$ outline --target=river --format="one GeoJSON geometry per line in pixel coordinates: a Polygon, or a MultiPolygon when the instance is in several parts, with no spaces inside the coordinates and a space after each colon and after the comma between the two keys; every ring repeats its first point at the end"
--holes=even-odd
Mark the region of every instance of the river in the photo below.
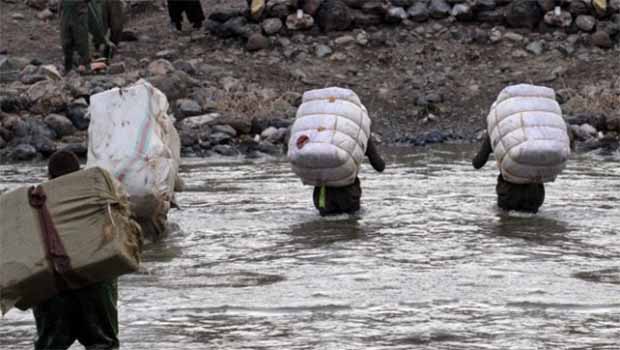
{"type": "MultiPolygon", "coordinates": [[[[620,349],[620,156],[606,158],[593,155],[575,155],[558,181],[546,186],[547,200],[538,215],[503,213],[495,208],[496,165],[491,160],[482,171],[474,171],[470,162],[475,150],[470,146],[445,146],[429,149],[386,149],[387,170],[379,175],[366,163],[362,171],[363,209],[358,215],[321,218],[313,208],[310,187],[303,187],[285,162],[274,160],[244,161],[187,159],[182,169],[188,190],[177,197],[182,208],[171,213],[175,228],[164,241],[146,245],[142,272],[120,278],[119,315],[123,350],[214,349],[521,349],[620,349]]],[[[32,313],[12,310],[0,322],[0,349],[31,349],[35,331],[32,313]]],[[[11,188],[43,180],[44,167],[1,165],[0,188],[11,188]]]]}

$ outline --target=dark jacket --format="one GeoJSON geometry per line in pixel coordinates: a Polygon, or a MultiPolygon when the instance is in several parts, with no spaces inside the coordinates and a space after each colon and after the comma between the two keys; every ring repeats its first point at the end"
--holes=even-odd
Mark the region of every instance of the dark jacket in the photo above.
{"type": "MultiPolygon", "coordinates": [[[[349,186],[339,187],[324,187],[325,204],[322,208],[320,201],[322,187],[314,187],[313,200],[315,206],[319,211],[321,216],[342,214],[343,213],[353,213],[359,210],[362,191],[359,178],[356,178],[355,182],[349,186]]],[[[379,172],[383,172],[385,168],[385,163],[379,154],[371,136],[369,140],[366,152],[366,155],[369,159],[370,163],[375,170],[379,172]]]]}
{"type": "MultiPolygon", "coordinates": [[[[496,190],[498,197],[498,206],[505,210],[514,210],[523,212],[536,213],[540,207],[544,203],[545,193],[544,184],[540,183],[524,184],[516,184],[506,181],[500,173],[497,180],[496,190]]],[[[483,142],[478,153],[472,161],[472,165],[476,170],[482,168],[488,160],[490,155],[493,151],[491,143],[490,137],[485,133],[483,142]]]]}

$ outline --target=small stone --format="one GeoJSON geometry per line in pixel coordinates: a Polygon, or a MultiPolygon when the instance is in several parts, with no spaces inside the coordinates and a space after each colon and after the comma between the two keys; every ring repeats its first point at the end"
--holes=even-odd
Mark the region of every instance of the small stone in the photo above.
{"type": "Polygon", "coordinates": [[[451,15],[460,21],[470,21],[474,19],[475,17],[471,7],[469,5],[465,4],[457,4],[452,8],[451,15]]]}
{"type": "Polygon", "coordinates": [[[385,17],[385,21],[390,24],[396,24],[400,23],[406,19],[407,19],[408,15],[404,8],[400,7],[393,7],[388,10],[388,11],[385,17]]]}
{"type": "Polygon", "coordinates": [[[528,53],[526,51],[519,49],[517,50],[516,50],[512,53],[512,57],[517,58],[524,58],[528,56],[528,53]]]}
{"type": "Polygon", "coordinates": [[[360,46],[364,46],[368,45],[369,41],[369,37],[367,32],[363,31],[362,31],[356,35],[356,41],[360,46]]]}
{"type": "Polygon", "coordinates": [[[177,51],[172,49],[167,49],[169,50],[164,50],[160,51],[155,54],[156,58],[165,59],[169,59],[177,55],[177,51]]]}
{"type": "Polygon", "coordinates": [[[424,22],[428,20],[430,15],[429,10],[425,2],[416,2],[413,6],[409,8],[408,13],[409,17],[412,21],[419,22],[424,22]]]}
{"type": "Polygon", "coordinates": [[[226,145],[218,145],[214,147],[213,146],[213,151],[221,155],[226,156],[235,156],[239,154],[237,150],[235,150],[232,146],[226,145]]]}
{"type": "Polygon", "coordinates": [[[232,126],[228,125],[216,125],[212,128],[214,132],[216,132],[223,133],[228,135],[231,137],[235,137],[237,136],[237,132],[232,126]]]}
{"type": "Polygon", "coordinates": [[[69,118],[58,114],[51,114],[45,117],[44,121],[56,134],[59,139],[65,136],[73,135],[76,131],[75,127],[69,118]]]}
{"type": "Polygon", "coordinates": [[[492,29],[489,35],[489,39],[492,43],[496,43],[501,41],[503,39],[503,35],[501,31],[497,29],[492,29]]]}
{"type": "Polygon", "coordinates": [[[594,17],[587,15],[580,15],[576,18],[575,22],[576,26],[581,30],[585,32],[592,32],[594,29],[596,25],[596,20],[594,17]]]}
{"type": "Polygon", "coordinates": [[[589,124],[583,124],[579,127],[583,133],[588,135],[591,137],[592,137],[596,136],[597,132],[596,128],[589,124]]]}
{"type": "Polygon", "coordinates": [[[48,9],[44,9],[37,14],[37,18],[41,20],[48,20],[52,18],[53,18],[54,14],[48,9]]]}
{"type": "Polygon", "coordinates": [[[592,43],[596,46],[602,48],[608,49],[613,47],[613,43],[608,33],[604,31],[600,30],[592,34],[592,43]]]}
{"type": "Polygon", "coordinates": [[[24,20],[25,18],[25,16],[21,13],[15,13],[10,17],[14,20],[24,20]]]}
{"type": "Polygon", "coordinates": [[[318,58],[323,58],[329,56],[333,51],[329,46],[321,44],[316,47],[315,51],[318,58]]]}
{"type": "Polygon", "coordinates": [[[117,63],[113,63],[108,66],[108,73],[113,74],[121,74],[125,72],[126,70],[125,64],[122,62],[115,62],[117,63]]]}
{"type": "Polygon", "coordinates": [[[353,36],[349,35],[345,35],[337,38],[334,40],[334,44],[343,46],[348,45],[356,41],[356,40],[353,36]]]}
{"type": "Polygon", "coordinates": [[[544,43],[541,41],[534,41],[527,45],[526,50],[531,53],[535,55],[539,55],[543,53],[544,49],[544,43]]]}
{"type": "Polygon", "coordinates": [[[450,15],[451,9],[450,5],[444,0],[431,0],[430,2],[429,9],[429,13],[430,17],[437,19],[439,19],[447,17],[450,15]]]}
{"type": "Polygon", "coordinates": [[[510,27],[517,28],[526,28],[533,29],[537,27],[544,15],[542,9],[536,1],[528,0],[514,0],[506,7],[505,18],[507,23],[510,27]]]}
{"type": "Polygon", "coordinates": [[[278,18],[269,18],[265,20],[264,20],[262,24],[263,31],[268,35],[273,35],[278,33],[282,29],[283,25],[282,21],[278,18]]]}
{"type": "Polygon", "coordinates": [[[336,53],[332,55],[329,58],[330,61],[344,61],[348,58],[347,57],[344,53],[336,53]]]}
{"type": "Polygon", "coordinates": [[[251,35],[250,36],[246,45],[246,49],[251,52],[266,49],[270,47],[271,43],[269,39],[260,33],[255,33],[251,35]]]}
{"type": "Polygon", "coordinates": [[[147,68],[147,71],[149,75],[166,75],[174,71],[175,70],[173,65],[167,60],[163,59],[159,59],[150,63],[147,68]]]}
{"type": "Polygon", "coordinates": [[[195,101],[190,99],[180,99],[176,101],[176,114],[175,116],[177,120],[181,120],[185,118],[199,115],[202,113],[202,109],[199,104],[195,101]]]}
{"type": "Polygon", "coordinates": [[[510,41],[520,43],[518,42],[522,42],[524,39],[525,38],[521,35],[517,33],[512,32],[508,32],[504,34],[504,38],[510,41]]]}

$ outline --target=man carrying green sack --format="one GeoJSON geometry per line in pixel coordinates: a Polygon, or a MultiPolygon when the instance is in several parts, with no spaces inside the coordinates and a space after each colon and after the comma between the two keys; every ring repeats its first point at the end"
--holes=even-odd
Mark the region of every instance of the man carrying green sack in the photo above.
{"type": "MultiPolygon", "coordinates": [[[[119,349],[117,301],[118,297],[117,279],[112,280],[96,283],[80,289],[64,291],[37,305],[33,309],[37,330],[37,338],[35,342],[35,350],[62,350],[67,349],[77,340],[88,350],[119,349]]],[[[48,164],[49,177],[52,179],[81,170],[77,156],[71,152],[65,151],[59,151],[52,155],[48,164]]]]}

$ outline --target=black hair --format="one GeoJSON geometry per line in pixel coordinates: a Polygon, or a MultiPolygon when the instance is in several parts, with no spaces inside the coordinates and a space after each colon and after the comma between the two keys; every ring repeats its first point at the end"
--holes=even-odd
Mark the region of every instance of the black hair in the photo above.
{"type": "Polygon", "coordinates": [[[48,162],[48,174],[50,179],[52,179],[71,173],[75,172],[80,170],[80,165],[78,157],[71,151],[62,150],[54,153],[50,158],[48,162]]]}

